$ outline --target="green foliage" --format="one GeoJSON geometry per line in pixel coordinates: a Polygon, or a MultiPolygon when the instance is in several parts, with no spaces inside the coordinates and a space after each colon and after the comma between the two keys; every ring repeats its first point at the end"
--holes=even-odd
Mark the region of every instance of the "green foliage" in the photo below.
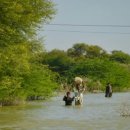
{"type": "Polygon", "coordinates": [[[85,61],[81,61],[76,63],[75,66],[73,66],[69,72],[69,74],[72,73],[74,75],[82,75],[90,78],[91,79],[95,80],[99,80],[101,83],[105,85],[108,82],[112,83],[116,88],[117,86],[117,90],[119,90],[122,86],[122,88],[127,86],[127,88],[130,84],[130,73],[127,67],[121,65],[117,63],[109,61],[110,60],[96,59],[88,59],[85,61]]]}
{"type": "Polygon", "coordinates": [[[1,65],[0,73],[1,71],[1,76],[4,75],[13,76],[17,76],[21,75],[25,72],[29,71],[30,64],[29,61],[30,57],[29,48],[27,44],[16,44],[18,45],[13,45],[8,47],[4,47],[4,49],[1,48],[0,53],[1,62],[0,67],[1,65]]]}
{"type": "Polygon", "coordinates": [[[45,98],[52,94],[52,93],[57,87],[58,86],[56,82],[56,75],[51,72],[48,68],[41,65],[40,64],[38,58],[39,52],[38,54],[39,46],[40,46],[38,43],[34,44],[33,42],[33,45],[29,44],[22,44],[12,45],[8,47],[4,47],[4,50],[1,49],[0,54],[1,61],[0,68],[0,103],[1,101],[3,105],[8,105],[13,104],[16,100],[18,103],[18,100],[23,100],[27,98],[34,97],[34,96],[41,97],[41,96],[45,98]]]}
{"type": "Polygon", "coordinates": [[[89,45],[86,49],[86,57],[91,58],[95,58],[96,57],[100,58],[106,56],[106,51],[104,50],[100,47],[96,45],[89,45]]]}
{"type": "Polygon", "coordinates": [[[110,56],[110,60],[119,62],[120,63],[129,64],[130,62],[130,55],[127,54],[121,51],[112,51],[112,55],[110,56]]]}
{"type": "Polygon", "coordinates": [[[56,81],[56,74],[52,73],[47,67],[41,65],[37,66],[39,65],[33,65],[32,67],[31,65],[31,70],[29,74],[24,76],[23,75],[23,80],[22,85],[21,85],[24,90],[27,97],[29,98],[32,97],[30,98],[37,97],[43,97],[45,98],[51,95],[52,95],[53,91],[57,89],[58,85],[55,81],[56,81]]]}
{"type": "Polygon", "coordinates": [[[101,57],[99,58],[106,56],[107,56],[106,53],[107,52],[100,47],[96,45],[90,45],[83,43],[77,43],[73,45],[73,47],[67,50],[68,55],[72,57],[85,57],[90,58],[101,57]]]}
{"type": "Polygon", "coordinates": [[[100,81],[99,80],[95,80],[87,78],[86,87],[87,85],[87,90],[91,92],[94,92],[95,90],[99,92],[100,91],[104,89],[104,88],[100,81]]]}
{"type": "Polygon", "coordinates": [[[65,75],[66,71],[68,71],[72,65],[73,64],[73,60],[69,57],[67,55],[64,51],[56,50],[52,50],[52,51],[48,53],[43,61],[43,63],[48,64],[50,69],[54,71],[59,73],[61,76],[65,75]]]}
{"type": "Polygon", "coordinates": [[[83,43],[76,43],[78,44],[74,44],[73,47],[67,50],[68,55],[74,57],[80,57],[86,55],[86,50],[88,46],[87,44],[83,43]]]}
{"type": "Polygon", "coordinates": [[[13,45],[8,47],[4,47],[4,49],[1,49],[0,52],[0,56],[1,60],[0,67],[0,101],[4,104],[9,104],[13,103],[13,101],[17,99],[17,100],[25,98],[23,96],[23,89],[21,87],[21,83],[23,79],[22,75],[24,75],[30,71],[30,62],[29,64],[30,55],[28,55],[28,45],[24,44],[16,44],[18,45],[13,45]]]}
{"type": "Polygon", "coordinates": [[[45,98],[51,95],[57,89],[59,80],[64,81],[71,83],[73,78],[76,76],[88,77],[89,80],[88,85],[90,90],[95,89],[103,89],[102,85],[105,85],[108,81],[113,85],[115,90],[122,90],[130,87],[130,69],[129,65],[130,61],[130,56],[120,51],[113,51],[112,54],[109,54],[104,50],[100,47],[95,45],[90,45],[83,43],[79,43],[75,44],[72,48],[68,49],[67,52],[59,50],[53,50],[49,52],[45,52],[41,43],[39,40],[36,40],[36,31],[40,26],[41,23],[46,23],[52,18],[55,13],[54,4],[49,0],[0,0],[0,64],[0,102],[4,105],[9,105],[14,104],[27,99],[37,99],[40,97],[45,98]]]}
{"type": "Polygon", "coordinates": [[[110,82],[114,87],[115,90],[118,91],[124,90],[129,88],[130,86],[130,74],[129,59],[130,55],[126,55],[126,54],[120,51],[115,51],[114,50],[112,54],[109,54],[100,47],[98,46],[92,45],[88,45],[84,43],[76,43],[78,44],[74,44],[72,48],[68,49],[67,52],[62,51],[58,50],[54,50],[46,54],[44,58],[44,62],[42,63],[46,63],[54,72],[56,72],[60,74],[60,80],[61,80],[70,84],[73,82],[73,78],[76,76],[86,77],[90,79],[87,85],[88,86],[90,91],[92,91],[92,89],[100,89],[104,90],[106,83],[110,82]],[[101,84],[99,86],[98,82],[99,83],[101,84]]]}
{"type": "Polygon", "coordinates": [[[35,36],[36,27],[38,27],[42,22],[46,22],[50,19],[52,18],[52,14],[56,13],[55,12],[53,3],[48,0],[12,0],[0,0],[0,37],[1,35],[0,42],[0,46],[5,46],[9,44],[18,43],[24,41],[29,40],[35,36]]]}
{"type": "Polygon", "coordinates": [[[7,0],[0,0],[0,60],[1,58],[0,65],[0,102],[4,105],[8,105],[13,104],[26,99],[30,96],[45,96],[43,97],[49,96],[56,87],[57,85],[55,81],[55,79],[56,75],[53,75],[51,71],[45,67],[44,68],[41,64],[41,60],[39,56],[43,51],[44,53],[43,47],[40,42],[39,40],[35,40],[36,32],[36,31],[42,22],[43,23],[47,22],[52,18],[55,13],[54,4],[49,0],[13,0],[15,1],[7,0]]]}
{"type": "Polygon", "coordinates": [[[0,84],[0,101],[1,103],[6,105],[11,104],[16,100],[17,97],[17,100],[22,98],[22,93],[21,84],[21,80],[23,79],[15,77],[11,76],[13,77],[7,76],[5,76],[1,79],[0,84]]]}

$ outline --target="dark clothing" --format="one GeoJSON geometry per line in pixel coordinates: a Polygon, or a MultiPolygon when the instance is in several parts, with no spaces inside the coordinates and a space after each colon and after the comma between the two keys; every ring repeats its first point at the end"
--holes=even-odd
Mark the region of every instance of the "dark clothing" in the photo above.
{"type": "Polygon", "coordinates": [[[72,105],[73,100],[74,102],[74,97],[71,98],[71,97],[64,96],[63,101],[65,101],[65,105],[72,105]]]}
{"type": "Polygon", "coordinates": [[[107,85],[106,88],[105,97],[111,97],[112,95],[112,89],[111,85],[107,85]]]}
{"type": "Polygon", "coordinates": [[[106,86],[105,97],[109,97],[109,85],[106,86]]]}
{"type": "Polygon", "coordinates": [[[112,93],[107,93],[106,92],[105,97],[112,97],[112,93]]]}

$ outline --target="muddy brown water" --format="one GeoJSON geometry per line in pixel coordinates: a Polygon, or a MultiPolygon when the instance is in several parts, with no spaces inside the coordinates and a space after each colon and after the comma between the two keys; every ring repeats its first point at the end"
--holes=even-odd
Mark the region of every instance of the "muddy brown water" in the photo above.
{"type": "Polygon", "coordinates": [[[122,116],[122,113],[125,113],[125,110],[129,112],[130,108],[130,93],[114,93],[112,97],[113,98],[105,98],[103,93],[99,93],[101,94],[85,94],[84,97],[84,102],[83,106],[73,106],[75,105],[68,107],[64,106],[64,102],[62,100],[63,95],[61,94],[58,96],[44,102],[40,101],[41,102],[30,102],[25,105],[19,106],[4,107],[0,108],[0,130],[130,130],[130,115],[129,117],[126,113],[126,116],[122,116]]]}

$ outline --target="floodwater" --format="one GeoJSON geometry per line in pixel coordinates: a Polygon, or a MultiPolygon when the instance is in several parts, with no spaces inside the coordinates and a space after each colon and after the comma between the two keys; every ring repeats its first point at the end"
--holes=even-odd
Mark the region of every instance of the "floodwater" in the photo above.
{"type": "Polygon", "coordinates": [[[129,117],[126,113],[126,116],[122,116],[122,113],[126,111],[129,112],[130,106],[130,93],[114,93],[112,97],[113,98],[105,98],[103,93],[99,93],[101,94],[88,94],[84,95],[84,102],[83,106],[73,106],[75,105],[68,107],[64,106],[64,102],[62,100],[63,95],[60,95],[49,100],[44,102],[30,102],[27,104],[22,106],[2,107],[0,109],[0,130],[130,130],[130,115],[129,117]]]}

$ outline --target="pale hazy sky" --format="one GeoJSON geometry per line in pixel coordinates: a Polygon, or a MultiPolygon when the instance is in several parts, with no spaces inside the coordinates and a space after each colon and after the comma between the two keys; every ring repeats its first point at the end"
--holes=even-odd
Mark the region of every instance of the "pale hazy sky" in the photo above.
{"type": "Polygon", "coordinates": [[[44,31],[41,31],[40,34],[41,37],[44,37],[45,41],[44,40],[45,47],[47,50],[51,50],[57,48],[57,49],[66,50],[72,47],[74,43],[86,43],[92,45],[98,45],[108,51],[117,50],[121,50],[125,52],[130,54],[130,5],[130,0],[52,0],[56,5],[57,13],[54,18],[50,23],[51,24],[62,24],[83,25],[122,25],[129,26],[129,27],[112,27],[90,26],[65,26],[45,25],[44,27],[44,31]]]}

